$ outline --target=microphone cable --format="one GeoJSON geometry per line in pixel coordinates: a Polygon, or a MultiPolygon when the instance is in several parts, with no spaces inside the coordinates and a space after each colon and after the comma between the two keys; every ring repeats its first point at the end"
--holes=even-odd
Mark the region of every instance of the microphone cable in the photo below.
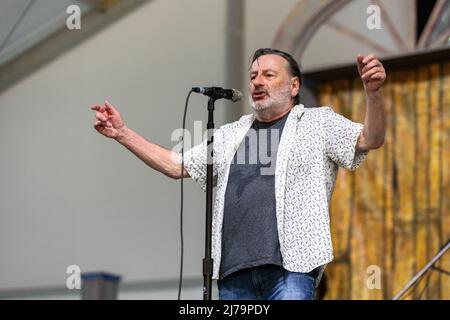
{"type": "Polygon", "coordinates": [[[183,197],[184,165],[184,142],[185,132],[186,118],[189,98],[193,91],[191,88],[186,98],[182,124],[182,139],[181,152],[182,158],[181,165],[180,196],[180,239],[181,243],[180,262],[180,272],[179,279],[178,296],[177,300],[180,300],[181,296],[182,283],[183,273],[183,265],[184,247],[183,224],[183,197]]]}

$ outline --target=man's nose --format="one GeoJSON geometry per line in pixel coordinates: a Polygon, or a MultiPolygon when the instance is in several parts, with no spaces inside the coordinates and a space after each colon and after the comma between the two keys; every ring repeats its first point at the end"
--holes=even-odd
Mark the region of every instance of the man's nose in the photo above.
{"type": "Polygon", "coordinates": [[[251,81],[251,82],[254,87],[258,87],[263,85],[264,84],[263,82],[263,78],[259,75],[257,76],[255,76],[251,81]]]}

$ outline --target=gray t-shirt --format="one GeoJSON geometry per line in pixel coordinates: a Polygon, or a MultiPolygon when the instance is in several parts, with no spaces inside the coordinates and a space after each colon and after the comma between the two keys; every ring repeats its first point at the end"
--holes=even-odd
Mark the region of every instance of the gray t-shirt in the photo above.
{"type": "Polygon", "coordinates": [[[275,165],[278,145],[288,114],[270,123],[263,123],[255,120],[236,153],[230,168],[228,183],[225,196],[222,243],[222,252],[220,274],[221,279],[239,270],[266,264],[272,264],[282,266],[282,260],[279,243],[277,227],[275,195],[275,165]]]}

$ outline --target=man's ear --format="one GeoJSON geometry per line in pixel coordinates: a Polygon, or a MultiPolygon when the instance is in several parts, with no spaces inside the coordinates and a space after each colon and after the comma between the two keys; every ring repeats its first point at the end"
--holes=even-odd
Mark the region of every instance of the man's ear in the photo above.
{"type": "Polygon", "coordinates": [[[294,95],[292,96],[296,96],[298,93],[300,89],[301,84],[300,83],[300,79],[297,77],[293,77],[291,80],[291,89],[295,89],[294,95]]]}

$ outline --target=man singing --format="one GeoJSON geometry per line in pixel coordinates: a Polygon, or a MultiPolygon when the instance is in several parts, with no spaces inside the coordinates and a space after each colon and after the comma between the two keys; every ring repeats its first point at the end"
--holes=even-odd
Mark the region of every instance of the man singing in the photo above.
{"type": "MultiPolygon", "coordinates": [[[[336,113],[329,107],[306,108],[299,102],[299,92],[301,85],[301,74],[297,62],[287,53],[275,49],[263,48],[254,53],[249,73],[249,101],[254,113],[242,117],[237,121],[222,126],[214,133],[214,174],[217,180],[213,217],[212,248],[213,268],[213,278],[218,280],[219,298],[230,300],[251,299],[276,300],[296,300],[313,299],[325,265],[333,260],[329,220],[329,206],[339,166],[353,171],[363,162],[370,150],[383,146],[385,131],[385,115],[382,88],[386,75],[381,62],[373,55],[357,55],[357,68],[363,82],[367,101],[364,125],[352,121],[336,113]]],[[[206,191],[206,140],[185,153],[183,171],[181,167],[181,155],[150,142],[126,127],[118,111],[110,103],[91,107],[96,111],[95,129],[106,137],[113,138],[127,148],[152,168],[174,179],[190,176],[206,191]]]]}

